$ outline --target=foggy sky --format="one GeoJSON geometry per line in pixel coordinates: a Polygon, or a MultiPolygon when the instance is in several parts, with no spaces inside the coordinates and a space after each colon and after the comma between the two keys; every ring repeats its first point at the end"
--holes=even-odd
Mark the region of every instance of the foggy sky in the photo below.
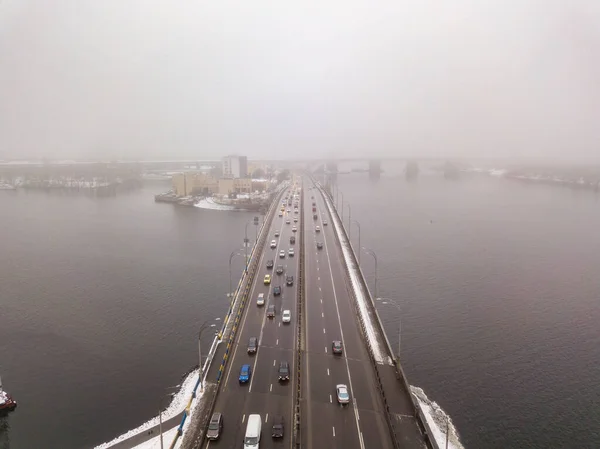
{"type": "Polygon", "coordinates": [[[0,159],[29,158],[210,158],[236,152],[254,158],[286,158],[334,156],[525,157],[600,158],[600,0],[404,0],[386,1],[329,0],[314,1],[209,0],[4,0],[0,2],[0,159]]]}

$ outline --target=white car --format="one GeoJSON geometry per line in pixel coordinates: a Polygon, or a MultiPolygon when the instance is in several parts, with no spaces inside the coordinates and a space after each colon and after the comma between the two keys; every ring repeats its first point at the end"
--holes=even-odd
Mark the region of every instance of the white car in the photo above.
{"type": "Polygon", "coordinates": [[[288,224],[292,223],[291,222],[290,219],[286,219],[285,223],[288,224]]]}
{"type": "Polygon", "coordinates": [[[281,216],[282,218],[283,214],[280,210],[279,215],[280,218],[281,216]]]}
{"type": "Polygon", "coordinates": [[[315,230],[317,233],[320,232],[320,228],[321,227],[317,226],[316,225],[315,230]]]}
{"type": "Polygon", "coordinates": [[[279,257],[281,258],[285,258],[285,252],[284,250],[280,250],[279,257]]]}
{"type": "Polygon", "coordinates": [[[293,248],[289,248],[288,255],[289,253],[289,256],[293,257],[295,253],[294,254],[294,250],[293,248]]]}
{"type": "Polygon", "coordinates": [[[292,227],[292,232],[297,232],[297,227],[295,226],[292,227]]]}
{"type": "Polygon", "coordinates": [[[256,302],[257,306],[263,306],[265,303],[264,293],[260,293],[257,298],[256,302]]]}
{"type": "Polygon", "coordinates": [[[323,220],[323,225],[326,226],[328,225],[328,222],[325,220],[323,220]]]}
{"type": "Polygon", "coordinates": [[[291,321],[291,314],[290,310],[287,309],[283,311],[282,316],[282,322],[285,323],[290,323],[291,321]]]}
{"type": "Polygon", "coordinates": [[[343,404],[347,404],[350,402],[350,398],[348,390],[346,385],[342,384],[338,384],[337,386],[336,384],[336,395],[338,403],[343,404]]]}
{"type": "Polygon", "coordinates": [[[273,250],[274,249],[277,247],[277,243],[276,240],[272,240],[270,244],[270,246],[273,250]]]}

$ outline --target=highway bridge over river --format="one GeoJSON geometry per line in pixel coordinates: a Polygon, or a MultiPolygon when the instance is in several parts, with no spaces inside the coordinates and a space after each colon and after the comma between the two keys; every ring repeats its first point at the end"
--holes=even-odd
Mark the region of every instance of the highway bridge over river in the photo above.
{"type": "MultiPolygon", "coordinates": [[[[215,394],[207,397],[203,413],[193,413],[193,422],[183,435],[184,448],[241,448],[249,415],[260,414],[262,421],[261,448],[352,449],[425,448],[438,446],[428,438],[429,434],[397,360],[384,335],[370,296],[362,297],[350,275],[356,264],[344,257],[343,247],[352,251],[330,196],[309,176],[296,176],[290,186],[281,192],[270,212],[249,265],[248,272],[241,283],[229,321],[206,375],[206,384],[215,394]],[[205,440],[208,419],[213,412],[223,413],[224,425],[219,441],[205,440]],[[284,438],[275,440],[270,437],[274,416],[282,416],[285,424],[284,438]],[[339,405],[336,395],[337,384],[346,384],[350,397],[349,405],[339,405]],[[278,381],[278,368],[281,361],[289,362],[290,381],[278,381]],[[250,380],[243,384],[239,382],[240,367],[246,364],[252,367],[250,380]],[[250,337],[258,337],[258,352],[249,355],[247,348],[250,337]],[[338,340],[343,343],[343,355],[332,354],[332,342],[338,340]],[[291,310],[291,323],[283,323],[283,310],[291,310]],[[271,304],[275,307],[275,317],[268,319],[266,311],[271,304]],[[256,300],[260,293],[265,296],[265,306],[258,306],[256,300]],[[294,276],[293,285],[286,285],[286,275],[294,276]],[[294,190],[298,195],[298,209],[294,208],[294,190]],[[278,264],[284,266],[282,275],[275,272],[278,264]],[[271,284],[264,284],[264,276],[271,275],[271,284]],[[274,269],[267,268],[268,260],[274,260],[274,269]],[[281,287],[281,295],[275,295],[275,287],[281,287]],[[280,214],[282,202],[286,197],[284,211],[280,214]],[[366,302],[361,309],[358,301],[366,302]],[[293,235],[296,243],[289,243],[293,235]]],[[[361,278],[361,290],[367,288],[359,271],[353,273],[361,278]]]]}

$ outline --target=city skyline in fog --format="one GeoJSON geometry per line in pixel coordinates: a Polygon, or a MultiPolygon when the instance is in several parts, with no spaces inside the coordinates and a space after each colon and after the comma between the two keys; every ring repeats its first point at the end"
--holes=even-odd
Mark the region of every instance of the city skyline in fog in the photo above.
{"type": "Polygon", "coordinates": [[[252,159],[298,159],[333,157],[521,158],[600,162],[600,2],[589,0],[560,1],[522,0],[458,0],[449,5],[428,0],[400,2],[343,1],[298,3],[225,1],[202,4],[136,0],[128,1],[55,0],[51,2],[4,0],[0,5],[0,159],[208,159],[241,153],[252,159]]]}

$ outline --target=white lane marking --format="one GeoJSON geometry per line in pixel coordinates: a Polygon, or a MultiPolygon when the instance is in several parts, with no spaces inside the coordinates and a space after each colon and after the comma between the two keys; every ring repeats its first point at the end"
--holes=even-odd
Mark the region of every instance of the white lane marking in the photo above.
{"type": "Polygon", "coordinates": [[[325,353],[329,352],[328,351],[327,345],[325,348],[325,353]]]}
{"type": "Polygon", "coordinates": [[[323,332],[325,335],[326,331],[325,328],[323,328],[323,332]]]}
{"type": "Polygon", "coordinates": [[[324,318],[324,313],[322,311],[322,318],[324,318]]]}
{"type": "Polygon", "coordinates": [[[243,424],[245,420],[245,414],[243,414],[242,421],[243,424]]]}
{"type": "Polygon", "coordinates": [[[330,395],[330,403],[332,403],[332,397],[330,393],[329,397],[330,395]]]}
{"type": "Polygon", "coordinates": [[[327,375],[329,376],[330,375],[330,371],[328,367],[327,369],[327,375]]]}
{"type": "Polygon", "coordinates": [[[319,291],[322,291],[321,287],[319,287],[319,291]]]}
{"type": "Polygon", "coordinates": [[[276,345],[278,345],[278,338],[276,341],[276,345]]]}
{"type": "Polygon", "coordinates": [[[320,267],[317,267],[317,271],[320,271],[319,268],[320,267]]]}
{"type": "Polygon", "coordinates": [[[276,360],[274,360],[273,365],[274,367],[276,364],[276,360]]]}
{"type": "Polygon", "coordinates": [[[333,433],[333,437],[335,437],[336,436],[335,431],[335,427],[332,427],[333,433]]]}
{"type": "Polygon", "coordinates": [[[271,393],[272,389],[273,384],[270,384],[270,391],[271,393]]]}
{"type": "Polygon", "coordinates": [[[265,423],[269,422],[268,421],[268,414],[267,412],[265,419],[265,423]]]}
{"type": "Polygon", "coordinates": [[[322,301],[324,300],[320,299],[321,304],[324,302],[322,301]]]}
{"type": "Polygon", "coordinates": [[[319,282],[321,280],[319,276],[318,279],[319,282]]]}
{"type": "Polygon", "coordinates": [[[363,435],[361,431],[360,434],[360,444],[362,448],[364,448],[364,444],[363,435]]]}

